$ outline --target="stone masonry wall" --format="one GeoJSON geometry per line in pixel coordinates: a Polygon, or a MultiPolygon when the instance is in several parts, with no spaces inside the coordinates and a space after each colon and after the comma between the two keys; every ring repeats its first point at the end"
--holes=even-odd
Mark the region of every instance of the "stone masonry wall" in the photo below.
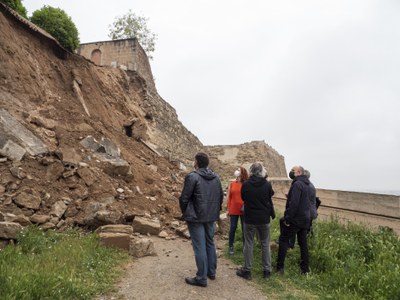
{"type": "Polygon", "coordinates": [[[210,155],[211,161],[211,167],[225,180],[233,177],[234,170],[240,166],[242,166],[248,169],[253,162],[258,161],[262,162],[266,169],[269,177],[287,177],[286,172],[286,168],[283,156],[263,141],[252,141],[252,142],[236,145],[214,146],[206,146],[205,151],[210,155]]]}
{"type": "Polygon", "coordinates": [[[155,88],[149,60],[145,52],[136,39],[131,39],[115,40],[81,44],[77,51],[77,53],[99,65],[117,67],[127,70],[136,71],[145,79],[148,86],[153,89],[155,88]]]}

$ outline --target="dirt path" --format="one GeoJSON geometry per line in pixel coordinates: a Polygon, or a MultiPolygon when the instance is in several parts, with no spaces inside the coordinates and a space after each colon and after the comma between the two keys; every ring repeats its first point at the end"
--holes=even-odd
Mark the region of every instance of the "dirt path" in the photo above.
{"type": "MultiPolygon", "coordinates": [[[[126,299],[166,299],[243,299],[267,299],[261,293],[255,284],[238,277],[235,274],[237,266],[230,261],[220,256],[218,260],[217,278],[213,281],[209,280],[207,288],[191,286],[185,283],[184,278],[190,276],[194,276],[196,271],[195,263],[191,243],[189,240],[169,240],[153,237],[153,239],[158,256],[147,257],[136,259],[128,265],[125,276],[117,286],[118,291],[116,295],[99,297],[99,300],[126,299]]],[[[217,248],[221,248],[224,242],[217,241],[217,248]]]]}

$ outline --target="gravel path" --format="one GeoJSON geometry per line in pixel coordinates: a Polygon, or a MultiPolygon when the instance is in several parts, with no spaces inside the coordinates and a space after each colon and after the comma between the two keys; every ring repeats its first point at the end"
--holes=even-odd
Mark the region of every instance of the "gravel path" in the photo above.
{"type": "MultiPolygon", "coordinates": [[[[169,240],[153,237],[153,239],[158,256],[149,257],[151,256],[136,259],[127,266],[125,275],[121,280],[117,287],[118,292],[116,295],[102,296],[98,300],[127,299],[143,300],[146,299],[211,299],[252,299],[256,300],[261,299],[267,299],[259,290],[253,282],[245,280],[235,275],[237,266],[230,261],[222,257],[218,258],[217,278],[213,281],[209,280],[207,288],[192,286],[185,283],[184,278],[195,275],[196,270],[193,251],[190,241],[181,239],[169,240]]],[[[221,249],[224,243],[217,241],[217,248],[221,249]]]]}

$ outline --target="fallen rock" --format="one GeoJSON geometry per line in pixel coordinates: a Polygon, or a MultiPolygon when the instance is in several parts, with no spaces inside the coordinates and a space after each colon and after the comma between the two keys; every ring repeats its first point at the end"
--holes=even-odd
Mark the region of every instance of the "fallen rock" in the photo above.
{"type": "Polygon", "coordinates": [[[25,149],[20,146],[12,141],[13,140],[6,140],[8,139],[4,136],[0,134],[0,153],[3,157],[4,156],[13,161],[20,161],[26,153],[25,149]]]}
{"type": "Polygon", "coordinates": [[[99,240],[102,245],[108,246],[115,247],[127,250],[129,251],[130,249],[130,241],[131,239],[130,234],[125,233],[111,232],[100,232],[98,236],[99,236],[99,240]]]}
{"type": "Polygon", "coordinates": [[[164,238],[168,237],[168,233],[167,232],[163,230],[163,231],[160,232],[158,236],[162,238],[164,238]]]}
{"type": "Polygon", "coordinates": [[[22,230],[22,226],[20,224],[12,222],[0,222],[0,238],[5,239],[16,239],[18,235],[21,231],[22,230]]]}
{"type": "Polygon", "coordinates": [[[160,233],[161,227],[160,222],[157,220],[152,220],[141,217],[136,216],[133,221],[132,225],[135,232],[140,232],[138,233],[146,234],[148,233],[152,235],[157,235],[160,233]]]}
{"type": "Polygon", "coordinates": [[[59,200],[61,201],[57,201],[52,207],[50,214],[50,216],[57,216],[55,217],[61,218],[65,212],[67,208],[67,205],[63,202],[65,201],[59,200]]]}
{"type": "Polygon", "coordinates": [[[140,237],[134,236],[136,237],[132,237],[130,241],[129,252],[130,255],[135,257],[138,258],[146,256],[152,256],[156,255],[156,254],[153,241],[149,238],[145,237],[140,237]]]}
{"type": "Polygon", "coordinates": [[[40,207],[41,201],[40,197],[34,196],[36,195],[29,194],[25,192],[22,192],[14,198],[14,202],[19,206],[27,208],[32,209],[38,210],[40,207]]]}
{"type": "Polygon", "coordinates": [[[93,185],[97,179],[94,173],[88,168],[79,168],[77,171],[78,174],[80,178],[82,178],[86,185],[89,186],[93,185]]]}
{"type": "Polygon", "coordinates": [[[39,227],[44,230],[48,230],[56,228],[56,225],[54,223],[50,222],[46,222],[46,223],[40,225],[39,227]]]}
{"type": "Polygon", "coordinates": [[[49,165],[46,171],[46,180],[52,182],[58,180],[62,175],[64,171],[64,165],[59,161],[55,161],[55,162],[49,165]]]}
{"type": "Polygon", "coordinates": [[[175,229],[177,234],[182,237],[189,239],[190,239],[190,233],[186,225],[183,225],[175,229]]]}
{"type": "Polygon", "coordinates": [[[100,227],[96,229],[96,232],[101,233],[122,233],[129,234],[129,235],[133,234],[133,227],[130,225],[117,224],[115,225],[105,225],[100,227]]]}
{"type": "Polygon", "coordinates": [[[37,224],[43,224],[47,222],[50,218],[48,215],[35,214],[33,215],[29,218],[32,223],[37,224]]]}
{"type": "Polygon", "coordinates": [[[23,215],[18,215],[17,217],[16,215],[16,219],[15,217],[12,222],[18,223],[19,224],[24,227],[32,225],[32,224],[29,218],[23,215]]]}

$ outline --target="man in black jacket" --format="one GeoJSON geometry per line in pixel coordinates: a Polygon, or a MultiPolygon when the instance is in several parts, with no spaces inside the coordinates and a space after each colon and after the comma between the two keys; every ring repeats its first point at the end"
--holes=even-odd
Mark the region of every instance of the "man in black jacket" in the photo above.
{"type": "Polygon", "coordinates": [[[310,182],[304,174],[304,168],[300,166],[294,166],[289,173],[289,177],[293,180],[288,195],[284,217],[280,220],[281,224],[281,231],[279,239],[279,247],[277,263],[277,272],[282,273],[284,272],[284,263],[290,238],[296,234],[301,254],[300,267],[303,274],[309,272],[309,259],[307,241],[307,232],[310,226],[310,222],[311,218],[310,213],[310,182]]]}
{"type": "Polygon", "coordinates": [[[271,184],[266,179],[265,169],[261,163],[257,162],[251,165],[250,170],[251,177],[242,184],[241,195],[244,202],[244,250],[244,266],[236,272],[237,275],[249,280],[251,279],[251,272],[253,256],[253,246],[254,236],[257,232],[260,240],[262,255],[262,265],[264,278],[268,278],[271,273],[270,229],[270,217],[275,218],[275,213],[271,197],[273,196],[273,192],[271,184]]]}
{"type": "Polygon", "coordinates": [[[208,167],[209,161],[207,154],[199,152],[195,157],[194,166],[195,170],[186,176],[183,189],[179,200],[181,211],[186,222],[191,236],[197,269],[196,277],[190,277],[184,278],[187,284],[205,287],[207,286],[207,277],[212,280],[215,280],[217,264],[216,249],[214,242],[214,222],[218,221],[223,199],[223,191],[219,177],[208,167]]]}

